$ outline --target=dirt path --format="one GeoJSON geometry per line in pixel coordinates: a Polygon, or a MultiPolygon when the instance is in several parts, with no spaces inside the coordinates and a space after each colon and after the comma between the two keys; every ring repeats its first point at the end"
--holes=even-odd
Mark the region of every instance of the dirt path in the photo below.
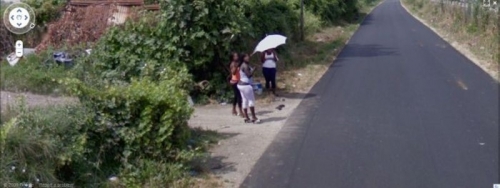
{"type": "Polygon", "coordinates": [[[224,181],[225,187],[239,187],[256,162],[279,131],[292,111],[297,107],[305,94],[291,94],[278,98],[270,104],[263,106],[256,106],[257,117],[263,121],[259,124],[244,124],[242,118],[231,115],[231,105],[216,105],[197,107],[194,114],[189,123],[191,127],[199,127],[210,130],[214,130],[223,135],[224,139],[219,142],[217,146],[212,149],[211,154],[212,159],[210,167],[213,173],[224,181]],[[275,108],[280,105],[286,105],[281,111],[275,108]]]}
{"type": "Polygon", "coordinates": [[[55,104],[66,104],[68,103],[77,101],[78,100],[74,98],[64,97],[56,97],[40,95],[28,93],[18,93],[3,91],[0,92],[1,106],[1,110],[5,110],[9,105],[14,105],[19,101],[21,97],[24,97],[26,104],[30,106],[45,106],[55,104]]]}

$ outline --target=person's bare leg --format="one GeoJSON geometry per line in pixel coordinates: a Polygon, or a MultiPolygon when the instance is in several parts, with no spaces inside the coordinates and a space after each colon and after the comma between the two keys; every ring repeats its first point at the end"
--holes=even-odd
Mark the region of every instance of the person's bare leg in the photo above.
{"type": "Polygon", "coordinates": [[[250,107],[250,109],[252,116],[252,120],[257,120],[257,118],[255,112],[255,107],[250,107]]]}
{"type": "Polygon", "coordinates": [[[244,118],[245,118],[245,115],[244,114],[241,106],[238,107],[238,108],[240,116],[244,118]]]}
{"type": "Polygon", "coordinates": [[[244,110],[243,108],[244,114],[243,112],[245,119],[246,120],[250,120],[249,116],[248,115],[248,111],[246,107],[244,110]]]}
{"type": "MultiPolygon", "coordinates": [[[[233,105],[232,113],[233,115],[237,115],[236,106],[237,105],[233,105]]],[[[240,111],[241,113],[241,108],[240,111]]]]}

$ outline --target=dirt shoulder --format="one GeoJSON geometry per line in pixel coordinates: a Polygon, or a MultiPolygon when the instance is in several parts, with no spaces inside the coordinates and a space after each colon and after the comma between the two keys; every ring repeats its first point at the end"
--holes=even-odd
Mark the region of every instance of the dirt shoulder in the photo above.
{"type": "Polygon", "coordinates": [[[50,96],[40,95],[29,93],[17,93],[5,91],[1,91],[0,94],[1,106],[1,110],[8,110],[8,108],[19,103],[20,99],[24,98],[24,100],[28,106],[46,106],[58,104],[66,104],[77,101],[77,99],[68,97],[54,97],[50,96]]]}
{"type": "Polygon", "coordinates": [[[243,123],[243,118],[231,115],[231,105],[207,106],[197,107],[194,114],[189,123],[194,127],[198,127],[209,130],[215,130],[225,138],[218,143],[211,151],[211,159],[209,167],[213,174],[221,178],[224,182],[226,187],[238,187],[242,182],[253,166],[279,131],[289,115],[300,103],[302,97],[299,93],[280,98],[270,104],[256,107],[258,117],[262,122],[258,124],[243,123]],[[279,105],[286,105],[281,110],[275,109],[279,105]]]}

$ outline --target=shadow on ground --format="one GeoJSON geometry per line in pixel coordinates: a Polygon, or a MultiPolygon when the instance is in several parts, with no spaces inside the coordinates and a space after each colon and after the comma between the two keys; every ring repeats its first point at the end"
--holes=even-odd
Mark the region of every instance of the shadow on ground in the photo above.
{"type": "Polygon", "coordinates": [[[197,127],[198,128],[192,128],[191,135],[195,142],[207,142],[210,144],[214,144],[218,142],[220,140],[228,139],[236,136],[240,134],[238,133],[222,133],[218,132],[215,130],[208,130],[197,127]]]}
{"type": "MultiPolygon", "coordinates": [[[[208,157],[203,157],[199,159],[192,161],[193,170],[194,174],[201,173],[211,172],[215,174],[222,174],[234,171],[236,170],[233,163],[227,163],[222,161],[228,157],[220,156],[206,156],[208,157]]],[[[198,142],[208,142],[208,145],[204,145],[210,147],[216,144],[221,140],[229,139],[236,136],[241,133],[222,133],[212,130],[206,130],[199,128],[192,128],[192,137],[198,142]]]]}
{"type": "Polygon", "coordinates": [[[211,172],[216,175],[227,174],[227,173],[236,171],[235,164],[233,163],[222,162],[228,157],[222,156],[213,156],[208,159],[206,169],[204,170],[207,170],[211,172]]]}
{"type": "Polygon", "coordinates": [[[265,123],[277,121],[281,121],[286,119],[288,117],[269,117],[271,118],[267,118],[261,119],[261,123],[265,123]]]}
{"type": "Polygon", "coordinates": [[[370,57],[389,56],[395,56],[400,55],[398,51],[395,48],[389,47],[384,46],[376,44],[371,44],[365,45],[353,43],[354,44],[350,44],[346,45],[342,52],[339,55],[337,59],[344,59],[354,57],[370,57]]]}
{"type": "Polygon", "coordinates": [[[289,93],[285,93],[281,94],[281,98],[282,97],[286,99],[288,98],[289,99],[306,99],[314,97],[316,97],[316,94],[310,93],[302,93],[293,92],[289,93]]]}
{"type": "Polygon", "coordinates": [[[366,15],[366,13],[363,13],[365,17],[363,22],[359,24],[362,26],[368,25],[372,24],[373,20],[373,15],[366,15]]]}
{"type": "Polygon", "coordinates": [[[260,116],[272,113],[274,111],[267,110],[263,110],[265,111],[258,111],[257,110],[256,115],[260,116]]]}

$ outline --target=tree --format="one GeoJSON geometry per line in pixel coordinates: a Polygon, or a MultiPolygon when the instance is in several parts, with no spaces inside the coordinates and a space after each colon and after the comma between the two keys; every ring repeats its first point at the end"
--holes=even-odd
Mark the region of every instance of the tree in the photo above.
{"type": "Polygon", "coordinates": [[[172,47],[168,49],[171,56],[187,64],[188,68],[193,72],[195,77],[199,74],[204,74],[207,70],[219,66],[216,64],[226,60],[221,58],[230,52],[231,47],[235,46],[234,42],[235,36],[237,37],[250,29],[248,24],[249,22],[245,20],[242,2],[238,0],[165,0],[161,5],[163,20],[161,24],[160,29],[165,32],[165,39],[169,40],[172,47]]]}

